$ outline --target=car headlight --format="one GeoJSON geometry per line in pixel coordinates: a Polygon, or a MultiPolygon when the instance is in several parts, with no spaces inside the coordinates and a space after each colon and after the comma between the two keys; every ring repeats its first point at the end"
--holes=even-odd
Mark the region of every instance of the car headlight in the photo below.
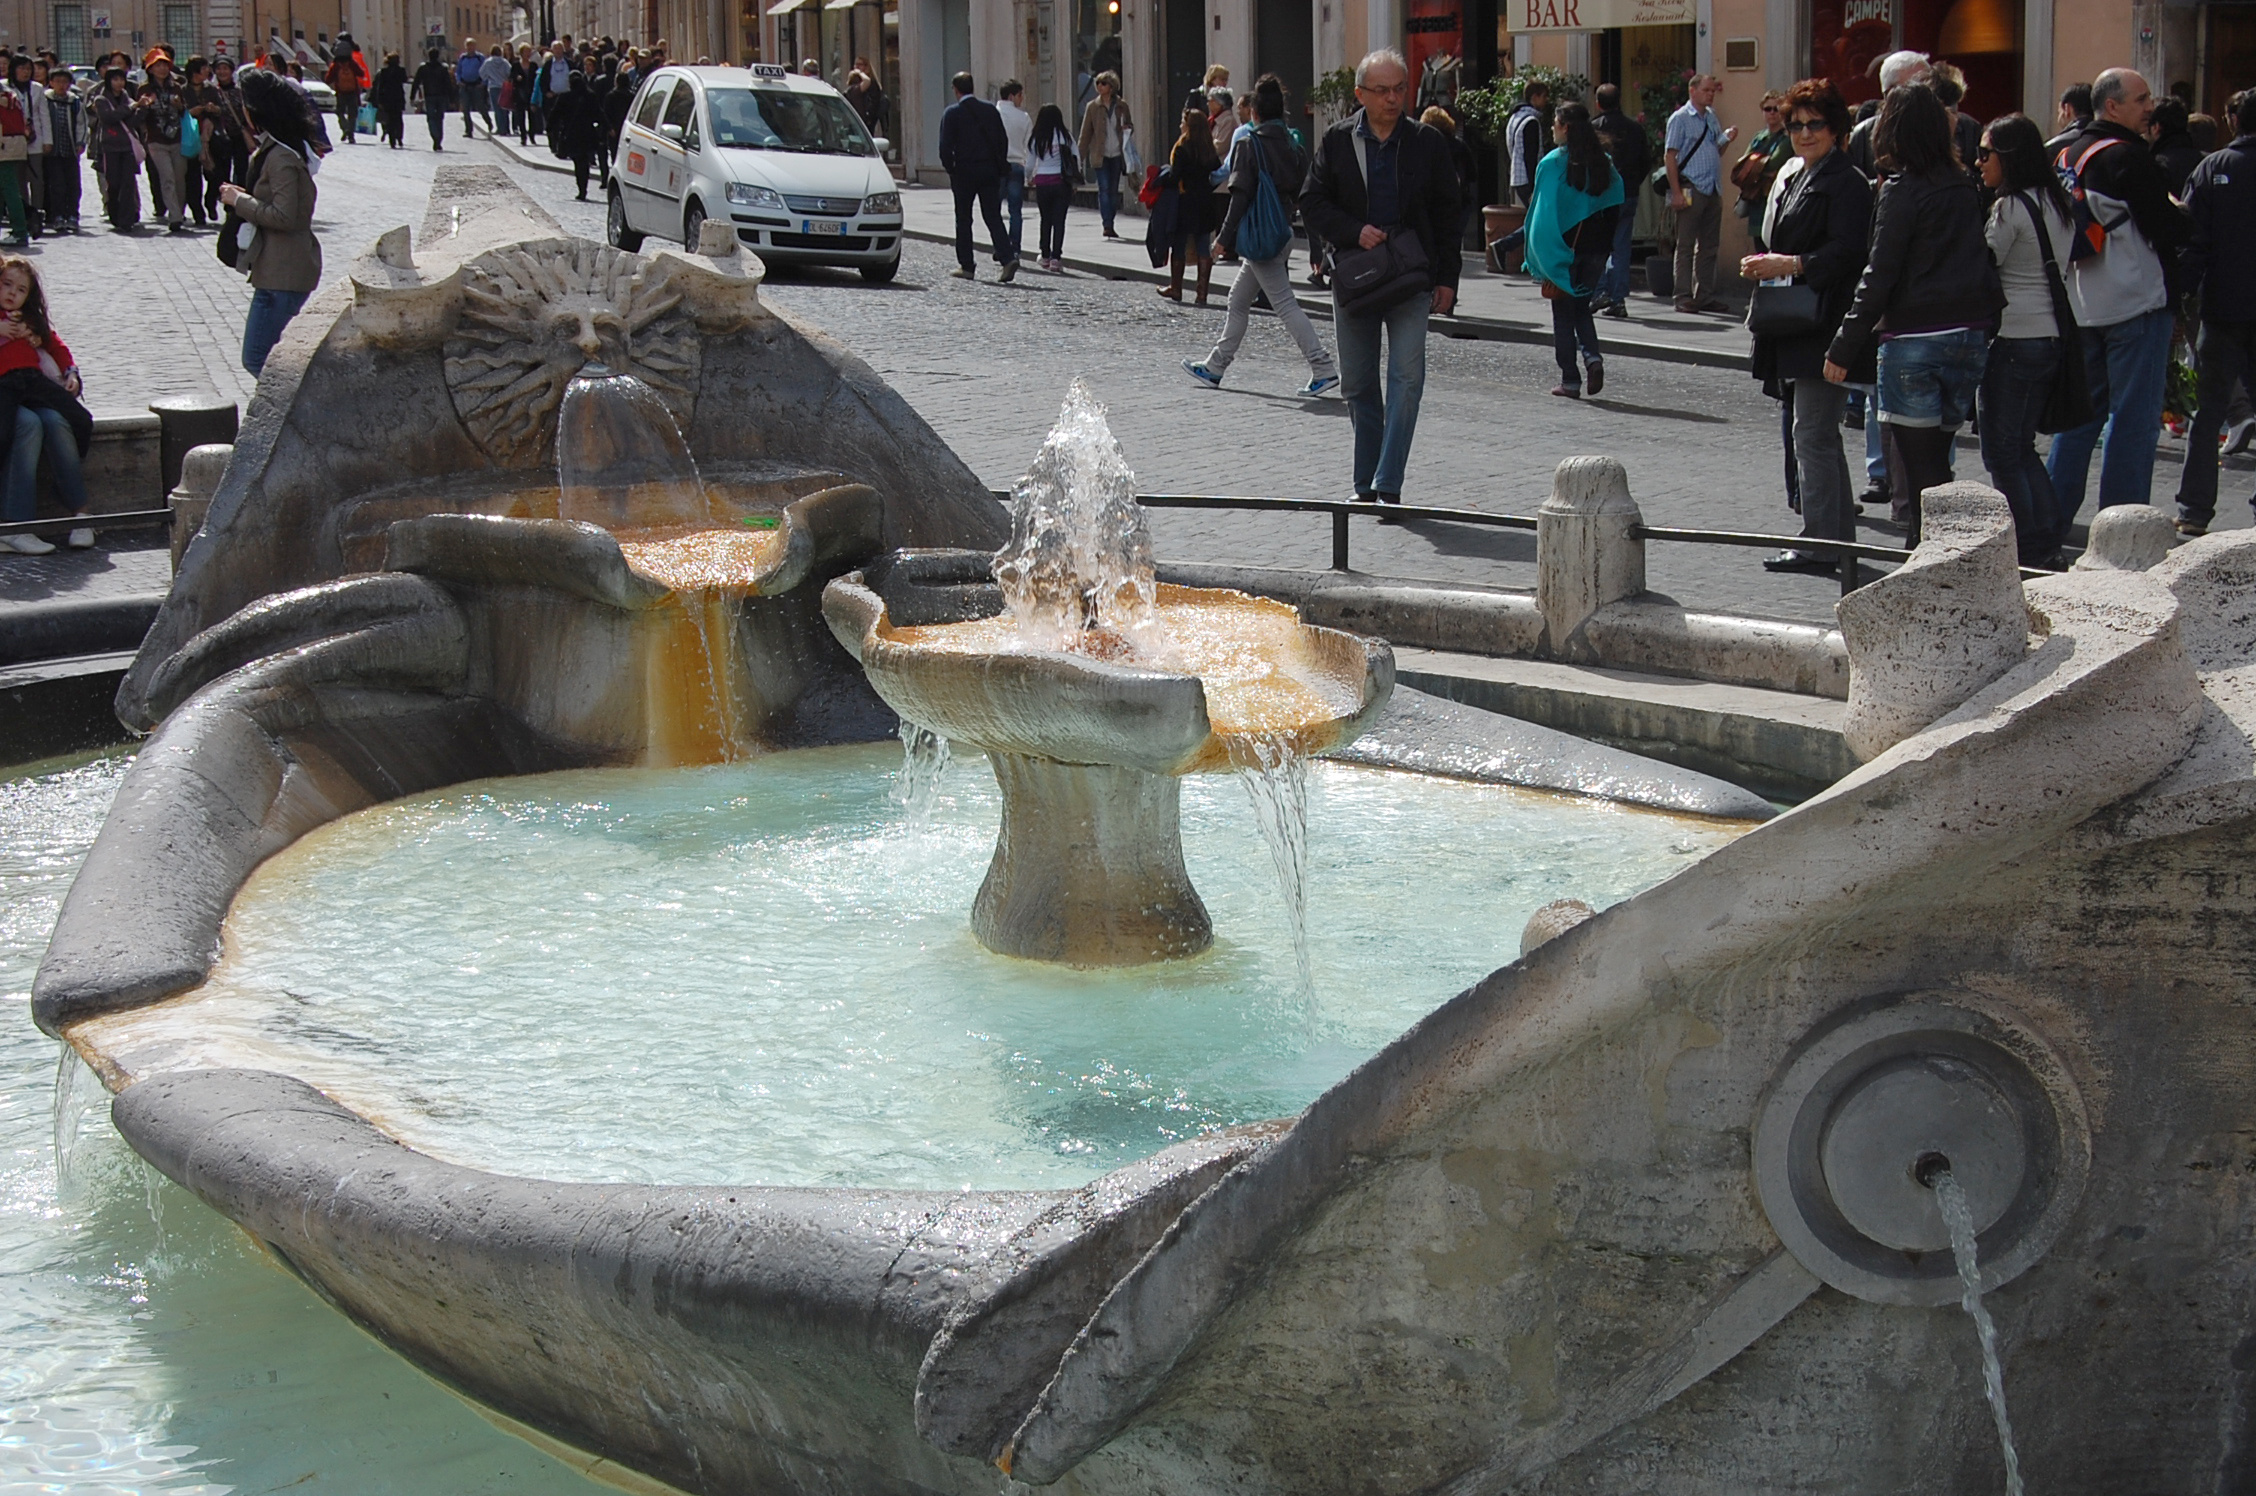
{"type": "Polygon", "coordinates": [[[896,190],[873,194],[865,199],[862,209],[864,214],[895,214],[901,212],[901,196],[896,190]]]}
{"type": "Polygon", "coordinates": [[[745,206],[783,210],[786,206],[780,194],[772,189],[747,183],[733,182],[726,187],[726,195],[729,202],[745,206]]]}

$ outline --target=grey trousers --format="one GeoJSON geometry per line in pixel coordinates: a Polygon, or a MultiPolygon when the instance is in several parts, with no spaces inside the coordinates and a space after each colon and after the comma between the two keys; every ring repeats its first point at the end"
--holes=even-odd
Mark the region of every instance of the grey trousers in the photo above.
{"type": "Polygon", "coordinates": [[[169,225],[179,226],[186,215],[185,162],[177,143],[149,142],[146,147],[149,159],[161,184],[164,198],[164,215],[169,225]]]}
{"type": "Polygon", "coordinates": [[[1679,302],[1703,303],[1715,294],[1721,219],[1721,196],[1701,193],[1686,183],[1684,188],[1689,207],[1675,215],[1674,297],[1679,302]]]}
{"type": "Polygon", "coordinates": [[[1225,325],[1220,338],[1205,360],[1205,367],[1217,376],[1225,372],[1235,357],[1247,330],[1256,292],[1263,292],[1309,364],[1312,378],[1336,377],[1337,369],[1332,354],[1325,346],[1304,309],[1299,306],[1291,288],[1290,252],[1265,260],[1245,259],[1241,264],[1228,299],[1225,325]]]}
{"type": "Polygon", "coordinates": [[[1804,538],[1854,541],[1856,512],[1849,466],[1844,452],[1842,420],[1849,388],[1818,378],[1792,381],[1793,439],[1798,469],[1804,538]]]}

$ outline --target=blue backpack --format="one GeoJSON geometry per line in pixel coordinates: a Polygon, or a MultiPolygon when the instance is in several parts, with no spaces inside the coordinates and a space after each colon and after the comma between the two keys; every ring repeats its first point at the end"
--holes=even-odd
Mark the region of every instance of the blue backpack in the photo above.
{"type": "Polygon", "coordinates": [[[1240,220],[1236,233],[1236,246],[1241,257],[1251,260],[1267,260],[1289,251],[1292,239],[1291,223],[1273,180],[1266,170],[1265,153],[1258,134],[1248,137],[1248,144],[1257,170],[1257,180],[1250,208],[1240,220]]]}

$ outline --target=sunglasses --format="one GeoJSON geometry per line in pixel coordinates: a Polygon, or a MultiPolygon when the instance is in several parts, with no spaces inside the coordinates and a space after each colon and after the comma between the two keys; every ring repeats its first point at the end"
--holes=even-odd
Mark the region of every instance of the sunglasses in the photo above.
{"type": "Polygon", "coordinates": [[[1786,122],[1784,128],[1790,133],[1809,134],[1829,128],[1823,120],[1799,119],[1786,122]]]}
{"type": "Polygon", "coordinates": [[[1997,154],[1993,149],[1985,145],[1978,148],[1975,154],[1977,162],[1985,162],[1992,159],[1997,154]]]}

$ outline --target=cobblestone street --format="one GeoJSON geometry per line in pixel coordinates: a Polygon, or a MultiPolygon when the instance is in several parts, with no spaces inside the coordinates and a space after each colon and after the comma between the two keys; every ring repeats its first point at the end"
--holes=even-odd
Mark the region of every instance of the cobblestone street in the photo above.
{"type": "MultiPolygon", "coordinates": [[[[1145,490],[1345,497],[1352,445],[1344,403],[1293,397],[1307,370],[1275,318],[1259,315],[1223,391],[1194,385],[1179,361],[1203,355],[1222,326],[1222,309],[1173,306],[1143,283],[1028,271],[1012,285],[951,280],[948,249],[911,240],[899,280],[878,288],[849,273],[777,271],[767,283],[770,305],[846,344],[889,380],[991,485],[1005,487],[1028,465],[1073,376],[1085,377],[1111,410],[1113,425],[1145,490]]],[[[1776,408],[1744,373],[1638,358],[1610,358],[1605,396],[1574,403],[1549,395],[1558,373],[1547,348],[1448,338],[1446,319],[1435,321],[1423,410],[1405,494],[1408,501],[1532,514],[1560,458],[1591,452],[1621,457],[1649,521],[1661,525],[1791,532],[1797,524],[1783,501],[1776,408]]],[[[110,235],[90,213],[88,234],[44,241],[37,249],[57,325],[84,367],[97,414],[135,413],[161,394],[216,391],[248,401],[238,353],[247,288],[213,257],[214,233],[110,235]]],[[[520,164],[482,141],[467,147],[450,138],[446,153],[346,146],[327,159],[318,182],[326,284],[335,282],[380,231],[419,222],[435,164],[497,162],[573,231],[601,237],[601,202],[575,203],[570,177],[520,164]]],[[[1797,618],[1828,618],[1837,588],[1829,579],[1765,574],[1757,550],[1657,544],[1650,549],[1650,585],[1688,605],[1797,618]]],[[[1380,526],[1355,523],[1355,568],[1384,575],[1523,585],[1532,581],[1533,535],[1446,525],[1380,526]]],[[[1321,517],[1169,511],[1152,516],[1159,553],[1168,559],[1318,568],[1330,563],[1330,525],[1321,517]]],[[[2222,523],[2248,524],[2246,462],[2228,466],[2222,523]]],[[[2158,501],[2175,493],[2177,465],[2168,440],[2155,480],[2158,501]]],[[[1960,453],[1962,475],[1983,475],[1970,443],[1960,453]]],[[[1895,533],[1867,523],[1868,539],[1898,544],[1895,533]]],[[[1846,432],[1856,464],[1862,441],[1846,432]]]]}

